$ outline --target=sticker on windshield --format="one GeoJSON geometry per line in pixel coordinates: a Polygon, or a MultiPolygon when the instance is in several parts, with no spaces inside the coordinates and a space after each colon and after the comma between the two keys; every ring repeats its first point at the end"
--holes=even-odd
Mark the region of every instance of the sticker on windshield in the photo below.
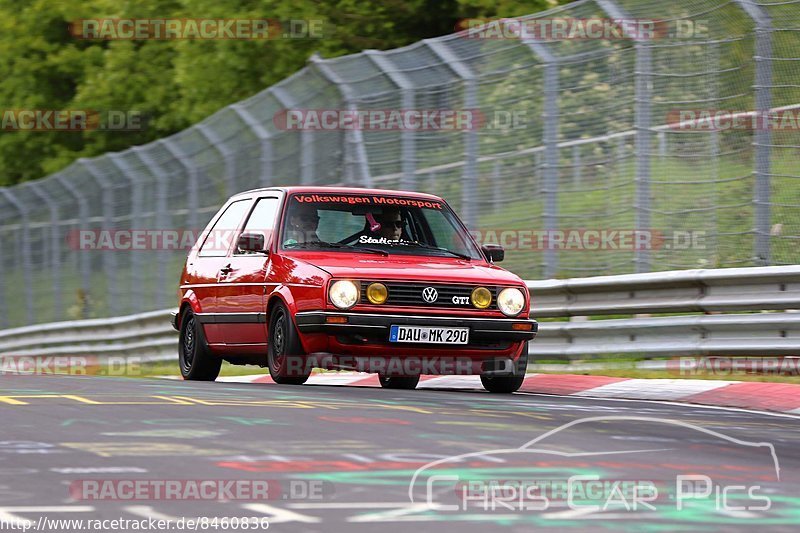
{"type": "Polygon", "coordinates": [[[386,196],[350,196],[307,194],[298,194],[293,197],[300,203],[333,203],[356,204],[384,206],[398,206],[437,209],[443,209],[442,202],[435,201],[386,196]]]}

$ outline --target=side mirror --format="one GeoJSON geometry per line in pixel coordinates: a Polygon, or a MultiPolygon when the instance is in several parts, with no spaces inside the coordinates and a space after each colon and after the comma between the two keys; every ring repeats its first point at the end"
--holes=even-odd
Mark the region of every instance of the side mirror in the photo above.
{"type": "Polygon", "coordinates": [[[490,262],[495,263],[500,262],[504,260],[504,250],[502,246],[497,244],[484,244],[481,249],[488,258],[490,262]]]}
{"type": "Polygon", "coordinates": [[[237,240],[237,249],[238,253],[268,253],[265,247],[265,238],[263,234],[259,233],[242,233],[237,240]]]}

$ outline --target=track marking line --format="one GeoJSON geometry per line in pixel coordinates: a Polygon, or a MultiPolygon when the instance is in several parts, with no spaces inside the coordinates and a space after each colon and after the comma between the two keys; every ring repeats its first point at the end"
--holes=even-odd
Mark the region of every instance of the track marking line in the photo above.
{"type": "Polygon", "coordinates": [[[98,402],[81,396],[73,395],[63,395],[62,398],[69,399],[82,403],[86,404],[95,405],[103,405],[103,402],[98,402]]]}
{"type": "Polygon", "coordinates": [[[181,397],[175,397],[155,395],[152,398],[164,400],[177,405],[197,405],[194,403],[186,400],[181,397]]]}

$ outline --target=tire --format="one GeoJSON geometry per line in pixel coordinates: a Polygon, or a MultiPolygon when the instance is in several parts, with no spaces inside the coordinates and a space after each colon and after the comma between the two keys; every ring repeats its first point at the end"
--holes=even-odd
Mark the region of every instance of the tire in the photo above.
{"type": "Polygon", "coordinates": [[[486,374],[481,374],[480,378],[485,389],[491,393],[508,394],[515,392],[522,386],[527,368],[528,357],[527,342],[523,345],[521,354],[516,363],[514,373],[510,375],[501,375],[501,376],[486,374]]]}
{"type": "Polygon", "coordinates": [[[306,382],[310,375],[312,369],[307,367],[305,355],[299,340],[299,336],[289,313],[283,303],[277,303],[270,313],[268,351],[268,366],[271,378],[278,384],[285,384],[300,385],[306,382]]]}
{"type": "Polygon", "coordinates": [[[415,389],[420,379],[420,375],[408,376],[387,376],[383,374],[379,374],[379,381],[382,388],[393,389],[399,389],[410,390],[415,389]]]}
{"type": "Polygon", "coordinates": [[[179,340],[179,363],[181,374],[185,380],[214,381],[219,375],[223,359],[212,354],[209,348],[202,328],[191,309],[187,308],[184,312],[181,321],[179,340]]]}

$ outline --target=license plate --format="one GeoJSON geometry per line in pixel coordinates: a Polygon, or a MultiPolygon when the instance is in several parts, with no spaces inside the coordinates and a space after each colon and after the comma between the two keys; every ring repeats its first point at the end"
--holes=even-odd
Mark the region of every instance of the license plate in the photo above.
{"type": "Polygon", "coordinates": [[[391,325],[389,342],[423,343],[444,344],[468,344],[469,328],[463,327],[434,327],[393,325],[391,325]]]}

